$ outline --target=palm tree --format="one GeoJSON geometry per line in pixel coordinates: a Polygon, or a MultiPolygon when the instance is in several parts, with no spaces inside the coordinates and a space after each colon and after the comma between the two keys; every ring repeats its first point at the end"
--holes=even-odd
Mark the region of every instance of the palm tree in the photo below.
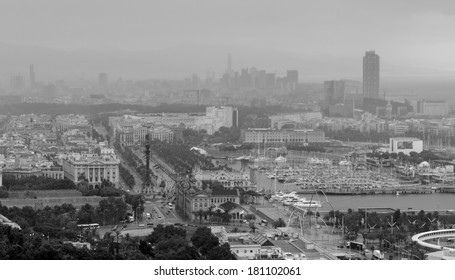
{"type": "Polygon", "coordinates": [[[329,213],[330,222],[334,223],[332,222],[334,222],[333,219],[335,218],[335,214],[334,210],[330,210],[329,213]]]}
{"type": "Polygon", "coordinates": [[[209,222],[211,225],[212,221],[213,211],[212,211],[215,207],[214,205],[210,205],[206,213],[209,219],[209,222]]]}
{"type": "Polygon", "coordinates": [[[226,212],[222,213],[221,216],[223,222],[227,224],[229,224],[231,217],[231,216],[228,212],[227,210],[226,212]]]}
{"type": "Polygon", "coordinates": [[[198,215],[200,222],[201,225],[202,223],[202,218],[204,215],[204,211],[201,209],[200,208],[196,214],[197,217],[198,215]]]}
{"type": "Polygon", "coordinates": [[[280,227],[285,227],[286,225],[285,221],[281,218],[280,218],[274,222],[274,226],[275,228],[280,227]]]}
{"type": "Polygon", "coordinates": [[[222,214],[221,209],[217,209],[215,213],[215,215],[217,218],[217,222],[218,224],[221,220],[221,216],[222,214]]]}

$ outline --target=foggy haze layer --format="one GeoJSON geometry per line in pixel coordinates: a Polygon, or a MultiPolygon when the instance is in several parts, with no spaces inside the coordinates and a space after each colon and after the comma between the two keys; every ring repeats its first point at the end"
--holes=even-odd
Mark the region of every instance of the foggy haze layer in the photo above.
{"type": "Polygon", "coordinates": [[[381,77],[455,77],[455,57],[451,54],[455,46],[455,40],[450,27],[455,25],[455,4],[451,1],[391,1],[364,1],[358,0],[336,1],[273,1],[263,0],[241,1],[212,1],[208,0],[178,1],[74,1],[43,0],[39,1],[0,1],[0,55],[3,65],[0,69],[0,75],[6,76],[25,72],[29,63],[36,66],[39,77],[43,80],[93,78],[98,72],[109,72],[111,77],[146,79],[151,78],[181,78],[197,72],[201,77],[208,71],[215,71],[219,77],[226,70],[226,54],[231,52],[235,71],[247,67],[255,67],[279,74],[289,69],[299,69],[302,82],[344,78],[361,79],[361,57],[366,50],[375,50],[381,57],[381,77]]]}

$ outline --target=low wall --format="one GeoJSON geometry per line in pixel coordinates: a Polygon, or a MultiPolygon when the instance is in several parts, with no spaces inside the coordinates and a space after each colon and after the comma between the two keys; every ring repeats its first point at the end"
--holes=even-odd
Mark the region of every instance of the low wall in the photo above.
{"type": "Polygon", "coordinates": [[[72,189],[70,190],[41,190],[19,191],[9,191],[9,198],[13,199],[14,198],[31,198],[32,194],[38,198],[53,197],[73,197],[82,196],[81,192],[77,190],[72,189]]]}
{"type": "Polygon", "coordinates": [[[77,197],[51,197],[31,199],[12,198],[4,199],[0,199],[1,206],[12,207],[18,207],[20,208],[28,206],[37,209],[41,209],[47,206],[51,207],[60,205],[65,204],[72,204],[75,208],[79,208],[86,204],[94,206],[98,206],[100,201],[106,198],[95,196],[81,196],[77,197]]]}

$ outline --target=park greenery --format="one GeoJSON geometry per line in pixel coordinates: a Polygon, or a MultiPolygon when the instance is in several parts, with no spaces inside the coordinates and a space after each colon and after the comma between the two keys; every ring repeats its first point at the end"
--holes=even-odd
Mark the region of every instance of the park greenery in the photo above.
{"type": "Polygon", "coordinates": [[[105,140],[103,135],[99,134],[95,128],[92,128],[92,130],[91,134],[92,138],[96,140],[98,142],[104,142],[105,140]]]}
{"type": "Polygon", "coordinates": [[[194,166],[198,165],[203,169],[211,170],[215,168],[214,164],[211,162],[210,158],[203,155],[196,151],[191,151],[191,146],[184,144],[162,142],[154,139],[151,143],[151,150],[153,154],[159,157],[174,169],[175,172],[179,174],[188,174],[192,170],[194,166]]]}
{"type": "Polygon", "coordinates": [[[372,152],[366,154],[367,157],[382,160],[392,160],[397,163],[406,164],[411,164],[416,165],[421,163],[425,161],[430,162],[436,160],[445,160],[449,159],[449,158],[438,155],[433,152],[428,150],[425,150],[419,153],[412,151],[407,155],[402,152],[396,153],[391,153],[387,152],[383,153],[378,151],[372,152]]]}
{"type": "Polygon", "coordinates": [[[366,245],[371,244],[372,247],[379,249],[393,249],[402,248],[406,250],[414,250],[413,253],[423,259],[424,250],[419,250],[412,242],[410,237],[418,233],[428,231],[435,230],[448,227],[448,224],[452,224],[455,217],[439,215],[438,212],[428,212],[426,213],[422,210],[416,214],[412,213],[402,212],[398,209],[394,213],[388,214],[382,214],[374,212],[356,211],[350,209],[345,213],[338,211],[331,211],[322,217],[328,226],[332,226],[344,232],[344,238],[347,240],[356,240],[361,235],[366,245]]]}
{"type": "Polygon", "coordinates": [[[203,142],[208,144],[219,143],[235,143],[239,142],[241,130],[237,127],[233,127],[229,128],[225,127],[222,127],[212,135],[208,135],[205,131],[198,131],[188,128],[187,128],[182,131],[183,137],[183,143],[194,146],[200,145],[203,142]]]}
{"type": "MultiPolygon", "coordinates": [[[[150,169],[148,174],[147,169],[144,163],[145,157],[144,153],[144,158],[140,158],[136,153],[134,153],[131,147],[123,147],[116,142],[114,146],[128,166],[137,171],[141,178],[143,182],[147,182],[147,175],[154,176],[153,172],[150,169]]],[[[127,169],[122,166],[120,171],[120,166],[119,168],[120,176],[124,175],[122,178],[131,189],[136,183],[133,176],[127,169]]]]}
{"type": "Polygon", "coordinates": [[[72,181],[68,179],[57,179],[49,178],[42,176],[33,176],[25,177],[17,179],[15,176],[9,175],[3,175],[3,184],[8,191],[21,191],[44,190],[61,190],[76,189],[76,185],[72,181]]]}
{"type": "Polygon", "coordinates": [[[9,194],[6,188],[4,187],[0,187],[0,198],[8,198],[9,196],[9,194]]]}
{"type": "Polygon", "coordinates": [[[126,204],[122,199],[110,198],[101,201],[97,207],[86,205],[79,210],[68,204],[40,209],[34,209],[30,207],[19,208],[15,207],[9,208],[0,206],[0,213],[19,224],[20,229],[0,224],[0,259],[19,260],[25,260],[29,259],[58,260],[64,259],[68,260],[115,259],[155,259],[159,260],[186,259],[190,260],[205,259],[209,260],[234,259],[228,244],[220,244],[219,239],[212,235],[209,228],[198,228],[190,237],[185,229],[179,227],[158,225],[151,234],[141,239],[120,233],[120,231],[108,231],[104,236],[100,237],[96,229],[82,230],[76,225],[111,220],[116,223],[123,218],[126,212],[126,204]],[[77,248],[68,242],[85,242],[88,246],[77,248]]]}
{"type": "Polygon", "coordinates": [[[136,185],[135,179],[134,177],[128,169],[123,166],[123,164],[119,164],[119,172],[120,176],[127,186],[131,189],[136,185]]]}

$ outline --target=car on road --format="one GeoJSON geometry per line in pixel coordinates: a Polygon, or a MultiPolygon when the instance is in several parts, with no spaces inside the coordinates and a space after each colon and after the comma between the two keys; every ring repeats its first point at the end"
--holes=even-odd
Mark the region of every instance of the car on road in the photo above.
{"type": "Polygon", "coordinates": [[[142,228],[146,226],[145,224],[139,224],[138,227],[142,228]]]}
{"type": "Polygon", "coordinates": [[[153,227],[154,225],[154,223],[147,223],[148,228],[149,227],[153,227]]]}

